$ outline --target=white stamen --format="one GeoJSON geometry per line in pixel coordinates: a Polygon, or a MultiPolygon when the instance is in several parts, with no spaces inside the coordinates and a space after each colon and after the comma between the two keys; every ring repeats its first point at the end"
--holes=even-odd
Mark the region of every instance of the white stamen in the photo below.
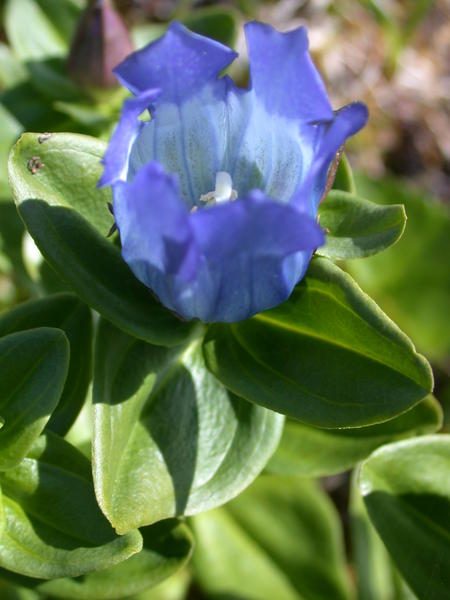
{"type": "Polygon", "coordinates": [[[232,180],[230,174],[227,172],[221,171],[216,174],[214,195],[216,202],[221,202],[230,200],[233,191],[232,186],[232,180]]]}
{"type": "Polygon", "coordinates": [[[205,205],[210,206],[216,203],[229,201],[233,201],[237,199],[237,192],[232,187],[232,179],[229,173],[221,171],[216,173],[215,190],[202,195],[200,197],[199,201],[205,205]]]}

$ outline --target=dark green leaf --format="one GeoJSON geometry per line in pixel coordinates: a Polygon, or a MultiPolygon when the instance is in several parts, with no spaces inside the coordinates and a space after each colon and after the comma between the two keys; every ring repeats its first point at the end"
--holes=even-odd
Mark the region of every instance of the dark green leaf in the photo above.
{"type": "Polygon", "coordinates": [[[0,202],[0,272],[6,274],[17,287],[21,289],[23,294],[26,295],[33,290],[34,285],[29,276],[24,263],[22,253],[22,247],[24,231],[24,227],[14,204],[11,200],[9,201],[0,202]]]}
{"type": "Polygon", "coordinates": [[[97,497],[102,510],[119,533],[177,515],[191,515],[223,504],[243,490],[262,469],[278,444],[283,424],[282,416],[244,401],[229,393],[204,367],[199,339],[186,346],[169,349],[150,345],[130,337],[103,320],[99,327],[96,349],[94,381],[94,475],[97,497]]]}
{"type": "Polygon", "coordinates": [[[305,425],[297,421],[287,421],[280,444],[266,467],[270,472],[308,477],[318,477],[335,474],[350,468],[363,459],[378,447],[391,441],[437,431],[442,423],[442,410],[438,402],[430,395],[407,412],[389,421],[367,427],[348,429],[320,429],[305,425]]]}
{"type": "Polygon", "coordinates": [[[66,337],[61,330],[48,328],[40,328],[11,334],[0,339],[0,416],[5,423],[0,431],[0,470],[10,469],[20,463],[44,428],[57,404],[62,392],[69,364],[69,345],[66,337]]]}
{"type": "Polygon", "coordinates": [[[359,480],[360,488],[371,520],[403,577],[419,598],[442,600],[450,598],[450,435],[435,435],[394,443],[378,449],[362,464],[359,480]]]}
{"type": "Polygon", "coordinates": [[[369,519],[357,483],[358,472],[356,470],[352,476],[350,504],[350,530],[352,550],[352,561],[355,568],[356,582],[358,594],[358,600],[418,600],[412,592],[394,566],[390,557],[369,519]]]}
{"type": "Polygon", "coordinates": [[[314,259],[309,268],[307,276],[296,288],[288,301],[276,308],[245,321],[230,325],[214,325],[208,331],[205,339],[204,350],[207,366],[230,390],[246,399],[315,426],[331,428],[368,425],[387,420],[409,409],[430,392],[433,384],[431,370],[426,360],[416,353],[411,342],[358,287],[350,277],[326,259],[314,259]]]}
{"type": "Polygon", "coordinates": [[[76,418],[84,402],[91,376],[92,344],[92,317],[89,309],[74,296],[70,294],[59,294],[41,299],[27,302],[18,306],[6,313],[0,315],[0,336],[27,329],[32,329],[38,327],[55,327],[64,330],[70,345],[70,365],[62,396],[48,424],[49,428],[62,435],[66,433],[76,418]]]}
{"type": "Polygon", "coordinates": [[[192,12],[182,20],[183,24],[192,31],[211,38],[229,46],[233,47],[235,43],[238,31],[238,25],[237,20],[239,16],[233,8],[221,5],[217,7],[211,6],[198,10],[192,12]]]}
{"type": "Polygon", "coordinates": [[[325,230],[327,234],[325,245],[317,250],[318,254],[333,259],[349,259],[365,257],[381,251],[398,241],[404,231],[406,220],[406,214],[402,205],[393,205],[381,206],[349,193],[341,191],[331,190],[319,207],[320,224],[325,230]]]}
{"type": "Polygon", "coordinates": [[[284,477],[263,475],[241,495],[223,508],[196,516],[192,521],[196,545],[193,561],[196,577],[208,596],[230,598],[268,600],[337,600],[350,598],[349,584],[345,574],[344,552],[339,521],[331,502],[323,491],[312,481],[284,477]]]}
{"type": "Polygon", "coordinates": [[[100,159],[105,147],[103,143],[90,137],[70,134],[56,134],[39,144],[39,134],[25,134],[12,150],[9,163],[9,171],[15,198],[21,215],[30,233],[44,256],[55,270],[76,292],[87,303],[123,329],[138,337],[154,343],[172,345],[182,342],[190,336],[196,325],[180,321],[151,296],[150,291],[137,280],[121,257],[119,249],[105,237],[112,223],[107,206],[109,191],[95,189],[101,173],[100,159]],[[36,155],[44,166],[32,175],[27,162],[36,155]]]}
{"type": "Polygon", "coordinates": [[[30,577],[49,579],[64,577],[74,577],[107,568],[128,558],[142,549],[142,536],[135,530],[122,537],[116,536],[98,507],[93,490],[89,461],[73,447],[53,433],[40,437],[32,450],[19,466],[2,473],[1,484],[3,490],[6,527],[0,542],[0,567],[30,577]]]}
{"type": "Polygon", "coordinates": [[[0,575],[13,582],[24,587],[30,588],[52,597],[79,600],[110,600],[121,599],[153,587],[174,574],[185,564],[191,555],[193,544],[192,536],[189,530],[185,525],[179,524],[174,520],[169,520],[141,529],[144,543],[142,551],[135,554],[130,558],[118,564],[107,569],[86,574],[81,578],[64,578],[47,581],[22,576],[0,569],[0,575]]]}

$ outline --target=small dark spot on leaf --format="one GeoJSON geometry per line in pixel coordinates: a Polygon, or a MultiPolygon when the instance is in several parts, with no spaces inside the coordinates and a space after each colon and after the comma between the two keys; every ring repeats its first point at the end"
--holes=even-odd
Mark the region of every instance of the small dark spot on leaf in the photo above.
{"type": "Polygon", "coordinates": [[[44,165],[41,161],[40,157],[38,156],[33,156],[32,158],[28,160],[27,166],[29,171],[34,175],[35,174],[44,167],[44,165]]]}
{"type": "Polygon", "coordinates": [[[47,132],[44,133],[38,136],[38,142],[41,144],[48,140],[52,137],[52,134],[47,132]]]}

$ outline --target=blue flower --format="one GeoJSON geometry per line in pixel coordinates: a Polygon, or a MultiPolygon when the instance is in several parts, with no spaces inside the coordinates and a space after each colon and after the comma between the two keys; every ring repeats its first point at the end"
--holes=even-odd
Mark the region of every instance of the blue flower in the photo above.
{"type": "Polygon", "coordinates": [[[321,79],[310,58],[305,28],[281,34],[269,26],[254,22],[245,26],[249,51],[251,87],[240,90],[229,77],[219,75],[238,55],[216,41],[194,34],[175,21],[162,38],[130,56],[114,70],[118,78],[135,96],[124,103],[122,116],[104,157],[105,170],[100,185],[112,185],[114,214],[120,234],[123,257],[138,279],[156,293],[162,303],[186,319],[198,318],[207,322],[235,322],[286,301],[298,281],[304,276],[313,251],[324,243],[324,235],[316,220],[318,204],[325,187],[328,167],[345,140],[365,125],[368,109],[361,103],[351,104],[334,113],[321,79]],[[150,120],[137,119],[148,108],[150,120]]]}

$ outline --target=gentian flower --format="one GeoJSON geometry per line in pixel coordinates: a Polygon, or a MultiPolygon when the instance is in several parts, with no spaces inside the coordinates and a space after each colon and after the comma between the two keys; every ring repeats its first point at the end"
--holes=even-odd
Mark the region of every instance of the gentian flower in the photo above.
{"type": "Polygon", "coordinates": [[[156,293],[162,303],[185,319],[198,318],[207,322],[235,322],[284,302],[306,271],[313,252],[324,243],[324,234],[316,220],[319,201],[325,189],[328,168],[345,140],[360,129],[368,119],[366,106],[355,102],[333,113],[322,81],[310,57],[304,27],[283,34],[266,25],[254,22],[245,25],[249,52],[251,84],[249,89],[239,89],[229,77],[219,75],[238,55],[223,44],[193,33],[175,21],[163,37],[127,58],[114,70],[119,80],[136,96],[125,102],[121,118],[104,157],[105,170],[100,185],[112,185],[114,214],[122,245],[122,255],[138,279],[156,293]],[[137,118],[147,109],[152,117],[147,122],[137,118]]]}

